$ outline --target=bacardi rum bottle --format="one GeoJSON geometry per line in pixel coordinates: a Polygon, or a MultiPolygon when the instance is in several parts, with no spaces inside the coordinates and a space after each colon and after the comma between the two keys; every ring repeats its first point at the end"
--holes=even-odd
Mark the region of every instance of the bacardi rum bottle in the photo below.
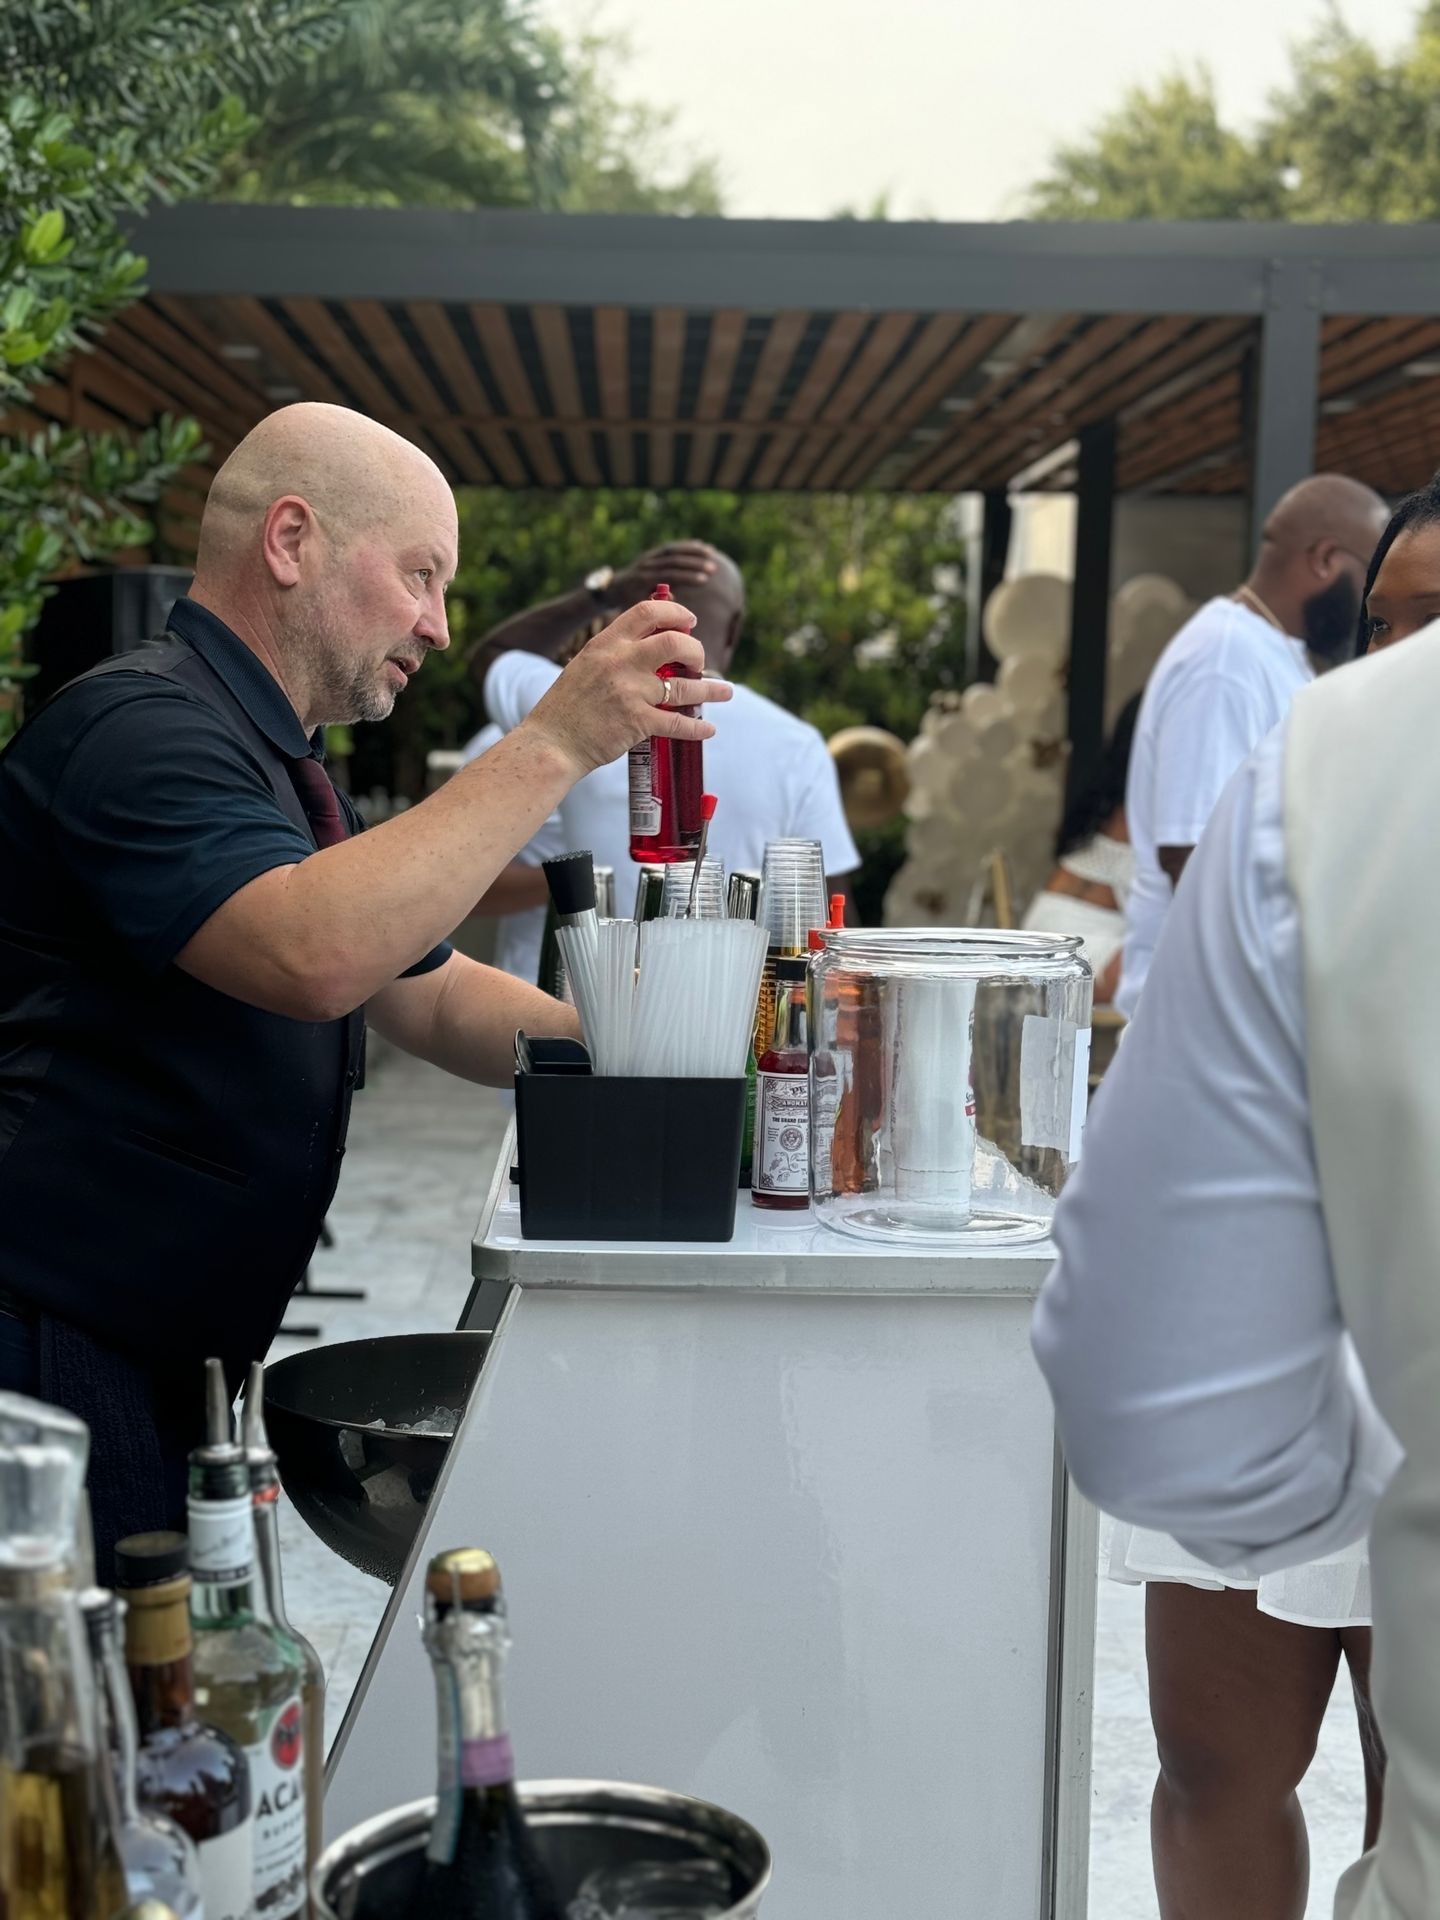
{"type": "Polygon", "coordinates": [[[439,1728],[438,1795],[424,1871],[410,1920],[564,1920],[563,1909],[538,1858],[520,1808],[502,1696],[502,1674],[509,1643],[499,1571],[491,1555],[475,1548],[442,1553],[430,1561],[426,1582],[424,1641],[435,1671],[439,1728]]]}
{"type": "Polygon", "coordinates": [[[191,1455],[188,1510],[193,1596],[195,1698],[200,1717],[229,1734],[246,1753],[253,1801],[253,1888],[257,1920],[300,1920],[307,1910],[307,1817],[304,1764],[304,1661],[293,1639],[265,1620],[259,1595],[250,1478],[244,1452],[232,1439],[228,1395],[219,1361],[207,1361],[208,1441],[191,1455]]]}
{"type": "Polygon", "coordinates": [[[264,1368],[255,1362],[248,1377],[243,1420],[243,1439],[249,1475],[260,1579],[257,1594],[265,1620],[293,1640],[303,1664],[304,1758],[307,1816],[307,1872],[312,1870],[323,1847],[323,1817],[325,1729],[325,1676],[323,1666],[312,1644],[292,1626],[287,1614],[282,1577],[278,1506],[281,1489],[276,1456],[269,1442],[263,1416],[264,1368]]]}

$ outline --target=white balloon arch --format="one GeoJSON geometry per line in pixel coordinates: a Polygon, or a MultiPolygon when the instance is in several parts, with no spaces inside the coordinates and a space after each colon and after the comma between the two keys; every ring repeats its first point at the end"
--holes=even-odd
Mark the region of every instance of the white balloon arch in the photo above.
{"type": "MultiPolygon", "coordinates": [[[[1057,575],[1032,574],[1003,582],[987,602],[983,619],[985,640],[1000,663],[996,680],[935,698],[908,753],[911,778],[905,860],[886,897],[888,925],[963,924],[993,852],[1006,854],[1020,910],[1048,878],[1062,809],[1067,764],[1065,678],[1069,652],[1071,584],[1057,575]]],[[[1137,575],[1118,590],[1112,602],[1107,677],[1107,726],[1143,685],[1162,648],[1194,609],[1181,588],[1163,575],[1137,575]]]]}

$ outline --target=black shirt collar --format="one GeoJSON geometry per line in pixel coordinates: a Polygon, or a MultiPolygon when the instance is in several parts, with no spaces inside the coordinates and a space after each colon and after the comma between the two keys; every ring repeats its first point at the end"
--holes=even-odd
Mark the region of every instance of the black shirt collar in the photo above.
{"type": "Polygon", "coordinates": [[[220,677],[248,715],[280,752],[295,760],[311,756],[323,759],[323,735],[319,730],[307,739],[301,721],[283,690],[256,655],[217,615],[186,596],[174,604],[167,624],[169,630],[188,643],[220,677]]]}

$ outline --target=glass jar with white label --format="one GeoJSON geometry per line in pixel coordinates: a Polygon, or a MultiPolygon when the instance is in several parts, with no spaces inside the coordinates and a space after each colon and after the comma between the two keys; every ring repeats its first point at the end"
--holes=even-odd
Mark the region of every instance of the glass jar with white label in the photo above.
{"type": "Polygon", "coordinates": [[[1079,1154],[1087,1103],[1092,976],[1077,939],[1005,929],[845,930],[827,934],[811,968],[811,1189],[816,1216],[830,1228],[868,1239],[935,1244],[1016,1244],[1046,1236],[1063,1182],[1079,1154]]]}

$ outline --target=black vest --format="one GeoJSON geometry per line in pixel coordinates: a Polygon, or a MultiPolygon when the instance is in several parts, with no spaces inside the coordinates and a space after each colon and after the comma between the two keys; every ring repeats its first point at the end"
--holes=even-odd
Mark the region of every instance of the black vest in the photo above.
{"type": "MultiPolygon", "coordinates": [[[[49,1314],[78,1325],[158,1372],[218,1354],[231,1372],[264,1355],[313,1250],[337,1181],[354,1088],[363,1068],[364,1012],[315,1025],[261,1011],[204,985],[173,965],[156,976],[111,947],[104,965],[69,968],[55,986],[63,1001],[60,1033],[25,1121],[0,1160],[0,1287],[49,1314]]],[[[279,808],[308,835],[311,831],[283,756],[191,646],[168,637],[151,647],[107,660],[86,676],[143,672],[172,677],[214,708],[264,767],[279,808]]]]}

